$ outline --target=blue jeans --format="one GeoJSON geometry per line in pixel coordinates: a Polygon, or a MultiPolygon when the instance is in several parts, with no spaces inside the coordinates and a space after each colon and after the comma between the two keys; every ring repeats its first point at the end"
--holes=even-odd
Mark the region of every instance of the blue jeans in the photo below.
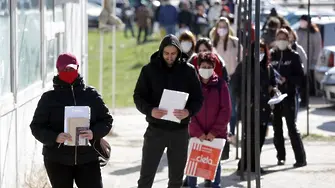
{"type": "Polygon", "coordinates": [[[230,133],[233,135],[235,135],[235,129],[237,121],[236,103],[236,97],[237,96],[233,95],[232,90],[233,86],[232,88],[231,82],[229,85],[229,89],[231,102],[232,111],[231,111],[230,128],[230,133]]]}
{"type": "Polygon", "coordinates": [[[165,25],[163,26],[166,32],[166,35],[172,34],[175,35],[176,31],[176,25],[165,25]]]}
{"type": "MultiPolygon", "coordinates": [[[[220,163],[219,163],[216,173],[214,181],[212,185],[213,188],[220,188],[221,180],[221,167],[220,163]]],[[[187,177],[188,179],[188,186],[191,188],[197,188],[197,177],[187,177]]]]}

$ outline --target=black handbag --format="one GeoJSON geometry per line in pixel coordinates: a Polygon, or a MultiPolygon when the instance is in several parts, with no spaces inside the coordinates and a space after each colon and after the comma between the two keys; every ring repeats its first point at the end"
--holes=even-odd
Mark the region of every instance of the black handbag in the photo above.
{"type": "Polygon", "coordinates": [[[103,138],[99,140],[94,140],[92,146],[97,153],[98,154],[99,162],[101,167],[106,166],[110,158],[111,150],[110,144],[104,139],[103,138]]]}

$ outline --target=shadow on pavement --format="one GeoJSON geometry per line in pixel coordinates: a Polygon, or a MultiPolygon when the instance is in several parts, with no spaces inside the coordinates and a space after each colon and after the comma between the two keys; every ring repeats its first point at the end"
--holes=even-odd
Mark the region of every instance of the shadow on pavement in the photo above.
{"type": "MultiPolygon", "coordinates": [[[[135,166],[114,171],[109,173],[111,175],[121,176],[133,173],[140,171],[141,167],[141,165],[136,165],[138,166],[135,166]]],[[[165,152],[162,157],[159,165],[157,171],[157,173],[162,172],[164,168],[168,166],[167,160],[167,156],[165,152]]]]}
{"type": "MultiPolygon", "coordinates": [[[[240,183],[242,182],[240,178],[240,176],[238,176],[236,172],[233,172],[233,173],[227,176],[221,176],[221,187],[234,187],[232,188],[245,187],[241,184],[240,183]]],[[[204,187],[204,180],[202,178],[198,178],[198,187],[204,187]]],[[[254,180],[254,178],[255,177],[251,176],[251,180],[254,180]]],[[[247,178],[246,174],[245,176],[245,180],[247,178]]]]}
{"type": "Polygon", "coordinates": [[[332,122],[326,122],[319,126],[317,128],[322,130],[331,132],[335,132],[335,121],[330,121],[332,122]]]}
{"type": "Polygon", "coordinates": [[[292,170],[297,168],[292,167],[294,166],[282,168],[274,170],[270,170],[271,168],[279,166],[277,165],[267,165],[269,166],[264,166],[263,168],[265,171],[265,173],[261,175],[264,176],[265,176],[269,174],[279,172],[292,170]]]}
{"type": "Polygon", "coordinates": [[[309,112],[311,113],[311,114],[323,116],[334,116],[335,111],[335,107],[333,106],[326,106],[328,107],[324,107],[316,108],[309,112]]]}

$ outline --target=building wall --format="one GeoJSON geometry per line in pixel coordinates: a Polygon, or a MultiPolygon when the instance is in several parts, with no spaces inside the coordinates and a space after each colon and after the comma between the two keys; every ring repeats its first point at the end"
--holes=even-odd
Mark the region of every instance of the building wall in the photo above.
{"type": "Polygon", "coordinates": [[[52,88],[52,78],[56,73],[55,64],[58,54],[62,52],[73,52],[81,63],[80,71],[86,80],[87,72],[87,28],[86,1],[79,1],[79,3],[74,3],[68,2],[54,7],[56,0],[0,0],[0,188],[32,187],[41,188],[48,182],[43,165],[42,146],[31,134],[29,125],[33,116],[38,101],[42,93],[52,88]]]}

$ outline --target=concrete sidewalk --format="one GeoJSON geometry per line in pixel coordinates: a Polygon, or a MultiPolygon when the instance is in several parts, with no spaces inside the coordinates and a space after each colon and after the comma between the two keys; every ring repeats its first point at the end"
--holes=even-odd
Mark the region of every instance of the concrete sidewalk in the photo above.
{"type": "MultiPolygon", "coordinates": [[[[305,142],[306,153],[307,153],[308,166],[294,170],[292,166],[295,161],[289,141],[286,145],[287,153],[287,164],[284,166],[276,167],[276,151],[272,143],[272,132],[270,129],[267,144],[264,146],[261,158],[261,166],[269,172],[262,177],[262,187],[267,188],[281,188],[285,187],[290,188],[334,188],[335,184],[335,163],[334,159],[335,153],[335,142],[305,142]]],[[[113,130],[117,135],[108,138],[112,146],[112,156],[109,165],[102,170],[103,174],[104,187],[111,188],[136,188],[141,162],[141,148],[143,140],[143,135],[147,125],[143,115],[139,114],[135,109],[129,109],[127,110],[116,111],[115,121],[115,125],[113,130]]],[[[222,162],[222,187],[246,187],[246,181],[240,181],[240,177],[236,175],[237,160],[235,160],[235,148],[231,146],[230,160],[222,162]]],[[[331,116],[321,116],[322,113],[311,113],[311,132],[316,131],[324,135],[335,135],[332,131],[326,131],[318,128],[318,126],[328,122],[334,127],[335,118],[331,116]]],[[[158,169],[153,188],[162,188],[167,187],[168,178],[167,157],[163,155],[161,163],[158,169]]],[[[303,111],[300,116],[300,125],[304,126],[305,122],[301,122],[305,119],[303,111]]],[[[311,112],[318,111],[313,108],[311,112]]],[[[328,115],[334,111],[329,111],[328,115]]],[[[253,182],[253,188],[256,182],[253,182]]],[[[199,183],[203,182],[199,179],[199,183]]]]}

